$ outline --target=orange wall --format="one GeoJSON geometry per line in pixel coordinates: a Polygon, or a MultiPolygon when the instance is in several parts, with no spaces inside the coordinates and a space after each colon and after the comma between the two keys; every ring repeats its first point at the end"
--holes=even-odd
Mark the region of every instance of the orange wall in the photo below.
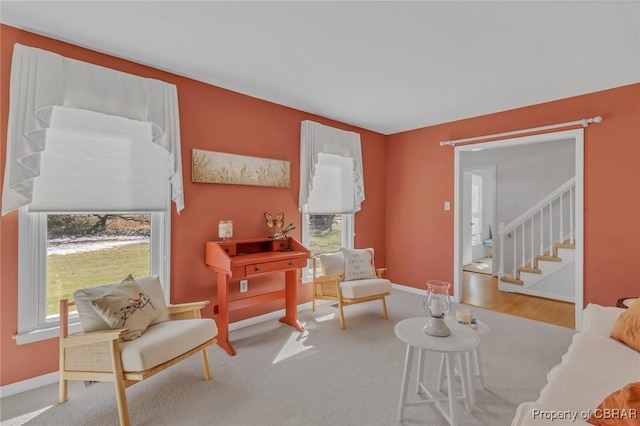
{"type": "Polygon", "coordinates": [[[423,289],[427,279],[453,280],[453,246],[454,228],[453,211],[444,211],[443,202],[454,200],[454,150],[450,147],[439,147],[439,141],[457,139],[570,121],[601,114],[603,121],[585,129],[585,182],[584,301],[613,306],[618,298],[639,294],[636,263],[640,255],[640,192],[637,188],[640,183],[640,130],[640,83],[627,86],[508,111],[400,133],[388,137],[387,172],[387,262],[391,281],[423,289]]]}
{"type": "MultiPolygon", "coordinates": [[[[0,26],[1,45],[0,68],[0,91],[2,95],[0,107],[0,147],[3,157],[6,149],[6,128],[8,120],[8,98],[11,58],[14,42],[41,48],[72,58],[149,78],[154,78],[177,85],[179,95],[185,201],[186,207],[179,216],[172,205],[171,282],[171,299],[174,303],[206,299],[215,304],[215,274],[204,266],[204,241],[217,238],[217,224],[220,219],[234,219],[234,238],[269,236],[263,221],[263,213],[284,211],[287,222],[293,222],[296,227],[293,236],[300,239],[301,218],[297,208],[299,181],[299,138],[301,121],[307,119],[361,133],[366,199],[356,217],[356,247],[375,247],[377,264],[385,265],[386,136],[360,129],[161,71],[6,26],[0,26]],[[191,183],[191,152],[194,148],[291,161],[291,189],[191,183]]],[[[13,212],[1,218],[0,325],[0,386],[57,371],[57,343],[55,339],[17,346],[12,338],[17,329],[17,250],[18,244],[17,213],[13,212]]],[[[282,286],[281,277],[249,280],[249,294],[282,286]]],[[[283,308],[283,302],[277,301],[259,310],[245,310],[232,315],[231,321],[244,319],[251,315],[283,308]]],[[[309,285],[300,285],[300,302],[309,301],[311,293],[309,285]]],[[[232,298],[237,295],[237,287],[232,286],[232,298]]],[[[4,161],[0,161],[3,175],[4,161]]]]}

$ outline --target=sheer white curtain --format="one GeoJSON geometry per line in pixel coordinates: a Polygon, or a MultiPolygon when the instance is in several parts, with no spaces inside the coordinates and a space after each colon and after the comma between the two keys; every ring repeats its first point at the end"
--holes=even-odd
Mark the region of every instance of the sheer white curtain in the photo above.
{"type": "Polygon", "coordinates": [[[311,121],[305,119],[301,126],[301,146],[299,207],[301,211],[306,204],[306,213],[315,214],[348,214],[358,212],[365,198],[360,137],[358,133],[338,129],[311,121]]]}
{"type": "Polygon", "coordinates": [[[34,179],[41,175],[41,157],[46,148],[46,133],[51,124],[54,108],[61,106],[121,117],[151,124],[151,141],[167,152],[167,175],[171,185],[171,198],[176,204],[176,209],[179,213],[184,207],[177,91],[174,85],[113,70],[64,57],[55,53],[16,44],[13,52],[10,89],[10,104],[4,184],[2,200],[2,214],[32,203],[34,189],[34,179]]]}

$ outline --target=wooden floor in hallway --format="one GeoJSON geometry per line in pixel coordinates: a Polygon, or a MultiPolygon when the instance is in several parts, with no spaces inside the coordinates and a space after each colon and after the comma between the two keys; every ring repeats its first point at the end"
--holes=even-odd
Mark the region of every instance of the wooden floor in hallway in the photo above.
{"type": "Polygon", "coordinates": [[[491,275],[468,272],[463,272],[463,280],[462,303],[512,315],[531,319],[570,328],[575,328],[575,305],[571,303],[515,293],[504,292],[498,290],[498,278],[491,275]]]}

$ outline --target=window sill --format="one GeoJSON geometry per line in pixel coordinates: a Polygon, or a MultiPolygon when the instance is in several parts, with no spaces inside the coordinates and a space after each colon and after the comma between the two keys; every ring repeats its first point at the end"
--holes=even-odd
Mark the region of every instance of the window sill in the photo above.
{"type": "MultiPolygon", "coordinates": [[[[58,338],[60,334],[60,328],[58,324],[48,326],[28,332],[17,334],[12,337],[16,340],[17,345],[21,345],[54,338],[58,338]]],[[[69,323],[69,333],[72,334],[83,331],[79,322],[69,323]]]]}

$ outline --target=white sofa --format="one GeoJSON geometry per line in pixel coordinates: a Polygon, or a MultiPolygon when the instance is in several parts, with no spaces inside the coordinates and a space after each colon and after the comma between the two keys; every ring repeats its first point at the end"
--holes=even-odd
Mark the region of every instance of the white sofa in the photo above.
{"type": "Polygon", "coordinates": [[[562,358],[560,363],[551,369],[547,376],[548,382],[541,391],[538,401],[520,403],[511,426],[572,425],[589,425],[585,420],[608,395],[629,383],[640,381],[640,353],[626,345],[609,337],[618,317],[625,309],[589,304],[584,311],[582,331],[575,334],[566,354],[562,358]]]}

